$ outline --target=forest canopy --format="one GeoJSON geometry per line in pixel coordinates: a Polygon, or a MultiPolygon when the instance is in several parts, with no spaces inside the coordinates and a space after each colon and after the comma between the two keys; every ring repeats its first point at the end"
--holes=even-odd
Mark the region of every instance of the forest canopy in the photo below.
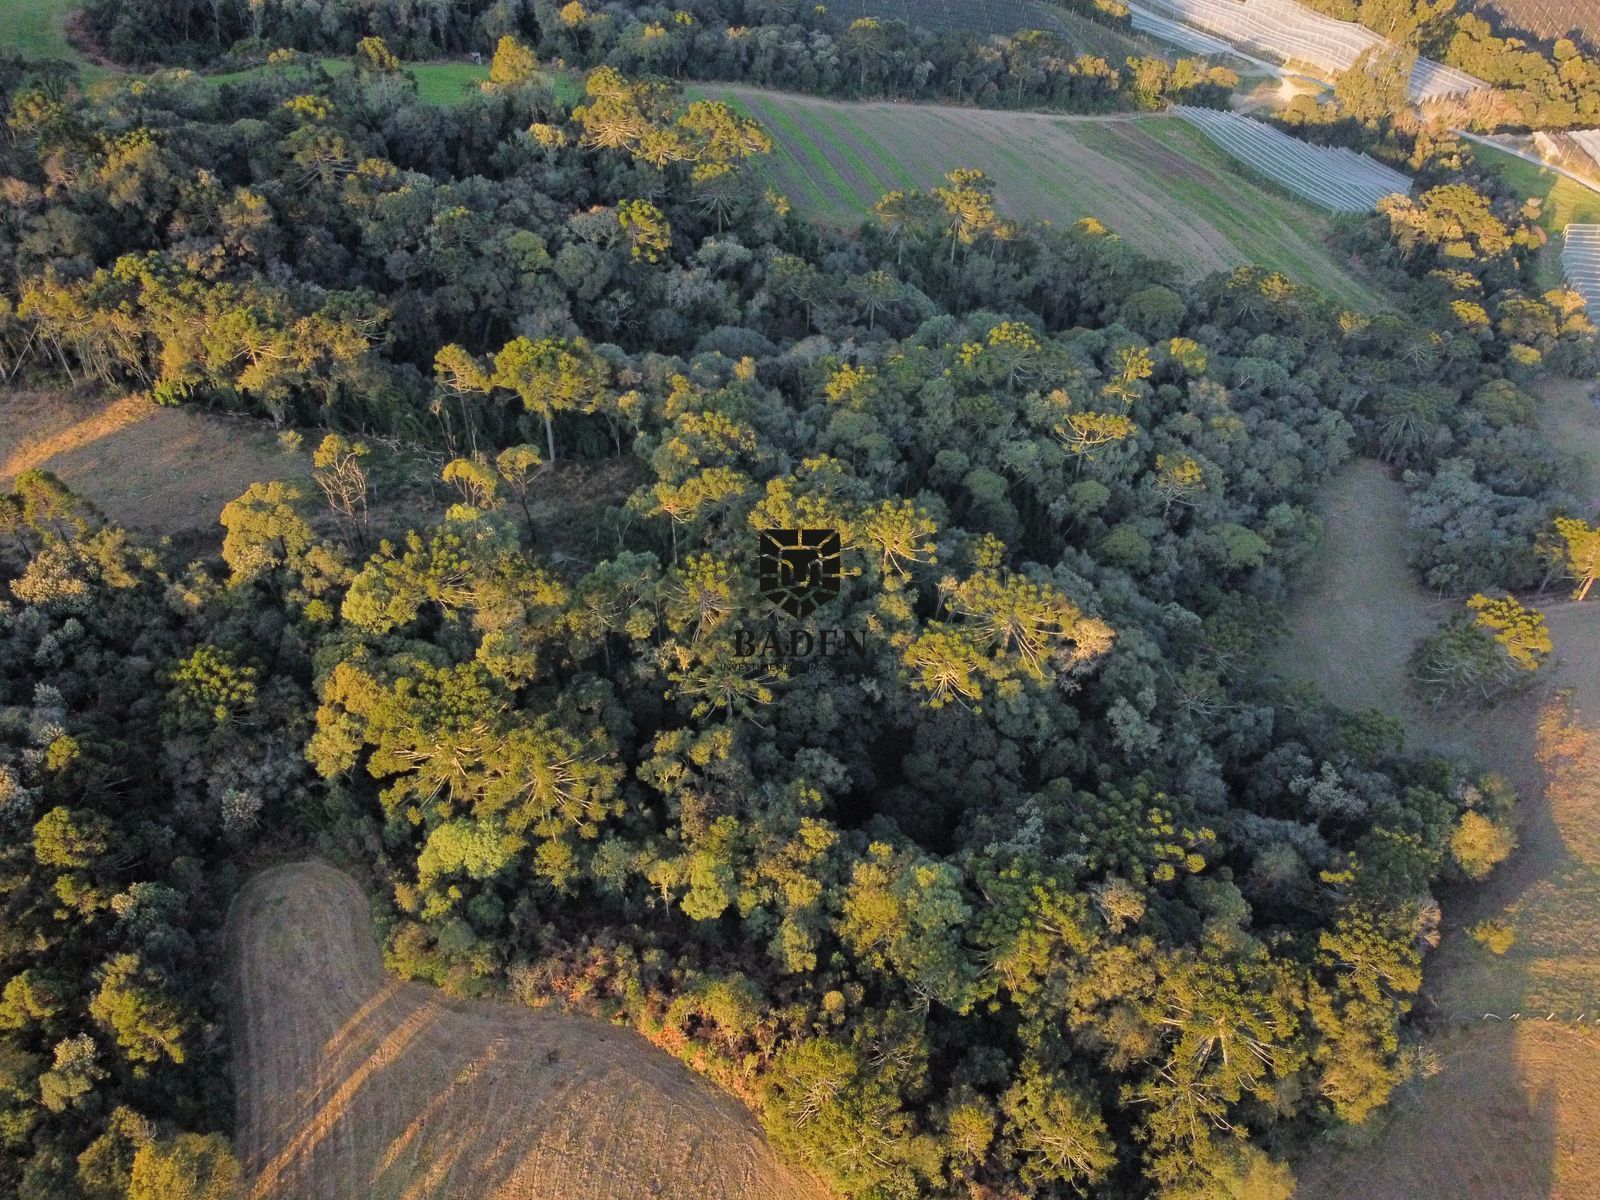
{"type": "MultiPolygon", "coordinates": [[[[1504,783],[1404,749],[1395,723],[1274,684],[1263,665],[1293,573],[1315,545],[1317,487],[1357,451],[1403,466],[1428,514],[1415,554],[1434,587],[1461,594],[1516,586],[1550,568],[1536,543],[1567,503],[1561,464],[1536,438],[1525,386],[1542,371],[1593,364],[1592,327],[1533,278],[1533,225],[1506,200],[1442,180],[1350,233],[1367,262],[1416,303],[1362,314],[1254,267],[1195,281],[1137,255],[1093,219],[1065,228],[1011,221],[980,171],[889,194],[857,231],[807,225],[752,172],[771,140],[734,110],[607,64],[590,72],[578,103],[559,100],[521,43],[506,43],[490,87],[450,111],[426,105],[381,42],[338,78],[296,53],[233,82],[164,74],[81,90],[52,71],[7,62],[0,364],[9,379],[128,391],[314,431],[313,483],[262,479],[225,507],[220,554],[144,544],[40,472],[0,501],[0,1189],[28,1198],[147,1196],[177,1178],[203,1196],[231,1185],[224,991],[213,976],[221,911],[251,855],[308,845],[360,866],[380,894],[388,967],[458,994],[563,1003],[635,1026],[749,1099],[778,1143],[848,1196],[1288,1197],[1286,1145],[1369,1119],[1419,1064],[1405,1025],[1438,924],[1437,884],[1479,879],[1511,850],[1515,798],[1504,783]],[[739,634],[793,627],[761,593],[760,530],[836,533],[842,576],[806,627],[850,632],[859,654],[742,653],[739,634]],[[401,491],[390,457],[406,452],[440,483],[401,491]],[[578,518],[569,484],[603,475],[610,490],[578,518]]],[[[176,45],[210,38],[205,5],[176,45]]],[[[468,37],[446,21],[415,39],[468,37]]]]}

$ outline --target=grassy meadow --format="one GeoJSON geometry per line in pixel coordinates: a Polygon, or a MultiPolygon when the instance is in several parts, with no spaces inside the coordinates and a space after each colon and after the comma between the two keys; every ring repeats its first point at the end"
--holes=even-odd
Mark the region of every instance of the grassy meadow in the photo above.
{"type": "MultiPolygon", "coordinates": [[[[1445,894],[1442,941],[1428,961],[1420,1008],[1430,1032],[1424,1044],[1437,1072],[1405,1085],[1382,1117],[1298,1163],[1298,1200],[1408,1200],[1449,1195],[1466,1200],[1591,1200],[1600,1170],[1600,1135],[1586,1115],[1600,1099],[1600,807],[1600,606],[1571,604],[1557,587],[1541,601],[1557,651],[1553,669],[1531,692],[1486,710],[1440,710],[1420,702],[1408,686],[1404,661],[1414,645],[1450,608],[1420,588],[1405,561],[1405,499],[1401,486],[1381,464],[1360,460],[1334,479],[1324,500],[1325,546],[1290,616],[1279,665],[1284,672],[1317,683],[1334,702],[1351,709],[1377,708],[1403,719],[1411,746],[1440,751],[1505,775],[1522,798],[1520,848],[1485,885],[1454,897],[1445,894]],[[1509,951],[1496,955],[1469,933],[1482,921],[1501,922],[1515,935],[1509,951]]],[[[1593,381],[1552,381],[1541,386],[1540,426],[1552,443],[1587,460],[1589,503],[1600,507],[1600,415],[1589,396],[1593,381]]]]}
{"type": "Polygon", "coordinates": [[[67,14],[75,4],[75,0],[5,0],[0,5],[0,49],[10,50],[31,58],[76,58],[66,38],[65,25],[67,14]]]}
{"type": "MultiPolygon", "coordinates": [[[[60,58],[77,63],[90,80],[114,73],[87,61],[66,39],[66,19],[77,0],[0,0],[0,51],[13,51],[30,58],[60,58]]],[[[443,105],[457,104],[488,76],[488,67],[463,61],[406,63],[406,69],[416,77],[420,98],[429,103],[443,105]]],[[[203,77],[219,83],[242,79],[263,68],[212,74],[203,77]]],[[[348,59],[322,58],[322,65],[334,75],[350,69],[348,59]]]]}

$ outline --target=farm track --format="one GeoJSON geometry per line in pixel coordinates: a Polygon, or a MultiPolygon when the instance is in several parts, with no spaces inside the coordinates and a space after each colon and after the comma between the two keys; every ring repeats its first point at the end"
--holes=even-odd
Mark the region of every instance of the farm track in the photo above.
{"type": "Polygon", "coordinates": [[[228,924],[236,1005],[237,1148],[246,1170],[245,1200],[612,1200],[616,1198],[693,1197],[697,1200],[823,1200],[826,1194],[779,1163],[745,1107],[633,1033],[582,1018],[499,1003],[455,1001],[424,985],[399,981],[383,972],[364,898],[351,878],[325,864],[307,862],[270,869],[250,881],[235,902],[228,924]]]}

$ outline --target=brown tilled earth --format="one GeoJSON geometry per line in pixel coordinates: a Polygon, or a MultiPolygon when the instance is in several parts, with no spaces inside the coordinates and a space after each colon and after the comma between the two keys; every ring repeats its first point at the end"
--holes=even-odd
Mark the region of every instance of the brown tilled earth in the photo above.
{"type": "Polygon", "coordinates": [[[248,1200],[801,1200],[825,1200],[827,1193],[780,1164],[744,1106],[633,1033],[562,1013],[495,1003],[451,1000],[432,987],[394,980],[382,968],[365,899],[352,878],[324,863],[304,862],[265,870],[241,891],[228,920],[236,1003],[237,1148],[246,1170],[248,1200]]]}

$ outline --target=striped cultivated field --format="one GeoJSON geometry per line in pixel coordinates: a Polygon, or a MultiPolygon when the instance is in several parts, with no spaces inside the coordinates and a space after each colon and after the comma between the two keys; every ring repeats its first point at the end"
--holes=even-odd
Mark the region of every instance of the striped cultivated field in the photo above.
{"type": "Polygon", "coordinates": [[[1391,194],[1409,192],[1413,180],[1363,155],[1344,148],[1327,148],[1306,143],[1260,121],[1233,112],[1179,106],[1172,111],[1204,132],[1228,153],[1310,203],[1334,212],[1349,213],[1371,212],[1380,200],[1391,194]]]}
{"type": "Polygon", "coordinates": [[[1594,45],[1600,46],[1600,5],[1593,0],[1482,0],[1472,8],[1493,24],[1509,32],[1523,30],[1551,39],[1578,31],[1594,45]]]}
{"type": "Polygon", "coordinates": [[[1143,253],[1177,263],[1193,276],[1253,262],[1319,288],[1344,305],[1371,311],[1385,303],[1327,247],[1332,223],[1317,210],[1241,176],[1232,162],[1197,131],[1167,115],[1073,118],[932,105],[836,101],[727,85],[701,85],[694,91],[728,101],[766,127],[777,145],[765,168],[769,183],[808,216],[848,226],[870,217],[873,204],[886,192],[940,186],[947,172],[960,168],[980,168],[995,181],[998,206],[1012,218],[1048,220],[1063,226],[1093,216],[1143,253]]]}
{"type": "Polygon", "coordinates": [[[1600,225],[1568,225],[1564,231],[1562,261],[1564,274],[1570,286],[1585,297],[1592,319],[1600,319],[1600,225]]]}
{"type": "MultiPolygon", "coordinates": [[[[1304,63],[1331,76],[1349,69],[1365,51],[1388,45],[1384,37],[1356,23],[1336,20],[1289,0],[1142,0],[1133,6],[1137,23],[1142,12],[1203,29],[1237,44],[1264,50],[1282,60],[1304,63]]],[[[1411,78],[1411,96],[1417,101],[1475,90],[1488,85],[1468,74],[1419,57],[1411,78]]]]}
{"type": "Polygon", "coordinates": [[[276,867],[253,878],[234,902],[229,927],[236,1010],[232,1034],[236,1065],[237,1149],[247,1176],[238,1200],[584,1200],[681,1197],[697,1200],[828,1200],[825,1190],[780,1163],[745,1106],[632,1032],[560,1012],[506,1003],[453,1000],[436,988],[393,978],[384,971],[366,900],[354,880],[324,863],[306,862],[276,867]]]}

